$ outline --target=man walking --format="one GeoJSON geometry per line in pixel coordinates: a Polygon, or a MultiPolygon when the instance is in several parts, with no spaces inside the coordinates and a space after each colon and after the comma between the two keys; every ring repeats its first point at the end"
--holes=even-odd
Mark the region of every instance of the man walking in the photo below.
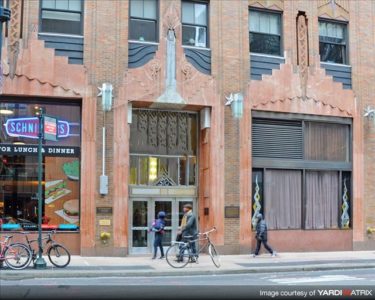
{"type": "Polygon", "coordinates": [[[272,250],[272,249],[267,243],[267,225],[264,219],[263,220],[263,215],[259,213],[257,216],[256,235],[257,244],[255,252],[252,257],[256,257],[259,253],[260,248],[262,243],[263,243],[264,247],[272,254],[272,258],[276,256],[276,252],[272,250]]]}

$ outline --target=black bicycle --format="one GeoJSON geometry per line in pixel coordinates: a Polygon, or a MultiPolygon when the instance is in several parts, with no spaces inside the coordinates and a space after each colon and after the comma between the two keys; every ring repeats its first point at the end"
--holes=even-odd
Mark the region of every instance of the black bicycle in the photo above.
{"type": "MultiPolygon", "coordinates": [[[[46,234],[48,236],[42,237],[42,240],[45,241],[44,246],[50,245],[46,251],[49,260],[54,266],[59,268],[63,268],[69,265],[71,256],[68,250],[62,245],[54,241],[55,240],[51,237],[56,233],[56,229],[46,234]]],[[[39,252],[32,247],[33,243],[37,243],[39,239],[30,240],[28,236],[29,232],[20,232],[25,235],[26,241],[26,247],[30,250],[32,254],[32,258],[29,263],[33,262],[34,264],[39,252]]],[[[42,252],[44,252],[44,248],[42,244],[42,252]]],[[[23,246],[24,244],[19,243],[23,246]]]]}
{"type": "Polygon", "coordinates": [[[214,245],[209,238],[209,234],[216,230],[216,227],[212,227],[214,228],[204,233],[199,233],[195,236],[183,236],[184,241],[176,242],[178,241],[173,241],[171,245],[167,250],[166,255],[166,259],[169,265],[174,268],[181,268],[185,267],[189,263],[198,263],[199,254],[207,250],[210,257],[211,257],[212,261],[217,268],[221,267],[220,257],[214,245]],[[199,247],[198,252],[194,253],[192,245],[194,243],[198,244],[203,243],[203,246],[199,247]]]}

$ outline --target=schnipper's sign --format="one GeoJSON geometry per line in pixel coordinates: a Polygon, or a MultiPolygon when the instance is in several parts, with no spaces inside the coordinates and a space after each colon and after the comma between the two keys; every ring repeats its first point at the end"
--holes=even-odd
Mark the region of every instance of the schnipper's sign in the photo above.
{"type": "MultiPolygon", "coordinates": [[[[18,118],[8,119],[6,123],[4,124],[7,135],[13,137],[21,137],[37,139],[38,138],[39,124],[39,119],[36,117],[30,117],[28,118],[18,118]]],[[[70,126],[68,122],[59,120],[58,123],[58,137],[61,138],[68,137],[70,132],[70,126]]]]}

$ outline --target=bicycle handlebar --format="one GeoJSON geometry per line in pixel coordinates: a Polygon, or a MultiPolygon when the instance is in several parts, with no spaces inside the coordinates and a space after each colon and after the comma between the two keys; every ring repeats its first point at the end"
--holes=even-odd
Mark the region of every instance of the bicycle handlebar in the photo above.
{"type": "Polygon", "coordinates": [[[201,233],[198,234],[200,235],[207,235],[212,232],[217,231],[216,227],[214,226],[211,230],[201,233]]]}

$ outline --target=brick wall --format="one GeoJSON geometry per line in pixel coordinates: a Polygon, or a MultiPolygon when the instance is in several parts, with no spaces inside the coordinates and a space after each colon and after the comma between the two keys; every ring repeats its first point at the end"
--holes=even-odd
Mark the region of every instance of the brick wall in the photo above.
{"type": "MultiPolygon", "coordinates": [[[[358,208],[364,215],[362,232],[356,239],[356,247],[367,247],[375,237],[364,234],[367,227],[375,227],[375,186],[374,182],[375,168],[375,124],[362,117],[364,107],[368,105],[375,106],[375,57],[374,53],[375,37],[375,1],[336,0],[335,9],[326,1],[290,0],[210,0],[210,46],[212,53],[212,76],[218,96],[217,102],[224,104],[226,96],[233,92],[244,92],[245,101],[251,101],[261,93],[270,98],[281,95],[285,98],[295,96],[294,92],[298,93],[298,82],[288,78],[283,78],[280,74],[295,75],[298,70],[296,54],[296,18],[298,11],[305,11],[308,20],[310,75],[319,75],[319,63],[318,16],[329,17],[338,19],[349,18],[349,48],[354,94],[353,102],[357,105],[355,113],[361,128],[357,133],[362,137],[363,151],[359,156],[363,159],[363,168],[358,168],[362,179],[355,188],[362,191],[363,199],[356,199],[352,201],[363,201],[363,205],[358,208]],[[249,82],[248,7],[250,4],[259,7],[283,10],[283,44],[288,66],[260,84],[260,88],[249,82]],[[285,72],[291,66],[294,73],[285,72]]],[[[101,106],[101,98],[95,96],[103,82],[111,82],[114,88],[114,108],[118,100],[118,90],[122,88],[122,84],[127,73],[128,1],[114,0],[104,1],[85,1],[84,52],[84,65],[86,72],[88,94],[93,96],[88,100],[97,103],[96,124],[96,165],[91,167],[95,169],[96,184],[94,201],[96,206],[113,206],[113,173],[116,163],[113,159],[114,125],[113,112],[103,113],[101,106]],[[99,177],[101,173],[102,129],[104,123],[107,129],[106,148],[106,172],[109,177],[109,194],[103,197],[99,195],[99,177]]],[[[250,126],[250,123],[240,126],[240,122],[232,117],[230,107],[224,107],[220,122],[224,122],[224,187],[225,206],[239,206],[245,201],[251,201],[251,196],[241,193],[241,187],[250,183],[240,181],[241,159],[246,162],[240,151],[240,134],[242,126],[250,126]]],[[[240,230],[250,224],[249,215],[245,214],[243,219],[224,219],[224,215],[217,218],[224,221],[224,245],[236,247],[244,237],[240,230]]],[[[24,40],[37,38],[39,1],[25,1],[25,9],[24,40]]],[[[95,216],[91,222],[96,228],[94,238],[98,247],[103,247],[99,241],[99,235],[102,230],[113,232],[113,224],[107,228],[98,226],[99,219],[107,218],[112,220],[110,216],[95,216]]],[[[319,104],[311,104],[307,102],[302,105],[290,107],[290,111],[304,109],[309,113],[317,113],[319,104]]],[[[319,94],[320,83],[312,82],[310,88],[315,94],[319,94]]],[[[162,1],[160,16],[167,9],[167,5],[173,1],[162,1]]],[[[276,103],[274,107],[262,107],[267,110],[279,110],[276,103]]],[[[165,27],[166,20],[160,20],[160,30],[165,27]]],[[[341,97],[343,93],[328,95],[333,98],[341,97]]],[[[163,53],[157,58],[165,58],[163,53]]],[[[250,146],[247,153],[251,155],[250,146]]],[[[176,6],[179,10],[179,0],[176,6]]],[[[145,99],[150,102],[155,99],[145,99]]],[[[214,149],[216,145],[209,145],[214,149]]]]}

